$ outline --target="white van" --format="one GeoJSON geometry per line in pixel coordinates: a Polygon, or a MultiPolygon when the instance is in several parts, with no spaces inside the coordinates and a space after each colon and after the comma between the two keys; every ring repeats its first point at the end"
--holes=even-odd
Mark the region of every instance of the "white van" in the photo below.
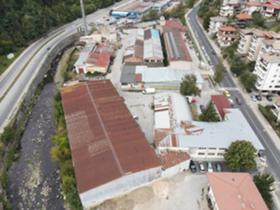
{"type": "Polygon", "coordinates": [[[156,92],[156,89],[154,88],[146,88],[141,92],[144,94],[152,94],[156,92]]]}

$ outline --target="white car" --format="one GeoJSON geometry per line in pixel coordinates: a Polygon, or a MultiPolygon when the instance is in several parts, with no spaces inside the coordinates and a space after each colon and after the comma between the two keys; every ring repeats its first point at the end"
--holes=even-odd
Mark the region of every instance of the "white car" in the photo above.
{"type": "Polygon", "coordinates": [[[251,96],[252,101],[256,102],[257,100],[256,96],[254,95],[251,96]]]}
{"type": "Polygon", "coordinates": [[[213,172],[213,167],[211,162],[208,162],[208,172],[213,172]]]}
{"type": "Polygon", "coordinates": [[[199,167],[201,173],[205,173],[206,171],[203,163],[201,163],[200,162],[199,167]]]}

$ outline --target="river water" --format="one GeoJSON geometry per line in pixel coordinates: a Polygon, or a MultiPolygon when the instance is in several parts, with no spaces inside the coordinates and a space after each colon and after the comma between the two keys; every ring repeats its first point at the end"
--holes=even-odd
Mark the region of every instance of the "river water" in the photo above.
{"type": "Polygon", "coordinates": [[[60,181],[58,164],[52,161],[50,155],[50,149],[52,145],[51,138],[55,132],[53,105],[53,100],[55,93],[55,85],[52,83],[48,83],[43,88],[35,106],[34,107],[21,140],[21,152],[18,160],[14,162],[9,172],[8,181],[8,193],[13,209],[34,209],[38,210],[44,209],[57,210],[64,209],[63,204],[63,198],[60,191],[60,181]]]}

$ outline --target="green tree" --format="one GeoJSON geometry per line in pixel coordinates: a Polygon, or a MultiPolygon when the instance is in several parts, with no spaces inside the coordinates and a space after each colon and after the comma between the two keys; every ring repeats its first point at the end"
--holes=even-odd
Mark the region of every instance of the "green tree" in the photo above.
{"type": "Polygon", "coordinates": [[[219,62],[215,68],[214,81],[218,83],[219,83],[223,80],[225,73],[226,70],[225,69],[224,64],[223,66],[222,62],[219,62]]]}
{"type": "Polygon", "coordinates": [[[231,144],[228,149],[224,155],[224,157],[227,167],[232,170],[235,171],[248,170],[257,168],[256,167],[256,163],[255,159],[256,155],[256,150],[252,144],[251,142],[244,140],[238,140],[236,141],[231,143],[231,144]]]}
{"type": "Polygon", "coordinates": [[[272,209],[273,205],[273,202],[272,193],[274,190],[273,186],[274,182],[275,181],[273,176],[271,174],[265,173],[263,174],[258,174],[254,176],[254,180],[253,178],[255,184],[263,198],[269,209],[272,209]]]}
{"type": "Polygon", "coordinates": [[[253,18],[252,22],[252,26],[255,27],[263,27],[265,26],[264,22],[265,23],[264,19],[261,13],[260,12],[256,12],[256,11],[252,13],[252,18],[253,18]]]}
{"type": "Polygon", "coordinates": [[[247,66],[245,62],[241,59],[241,57],[234,56],[230,62],[230,66],[231,64],[230,68],[231,72],[237,75],[238,76],[239,76],[246,71],[248,67],[247,66]]]}
{"type": "Polygon", "coordinates": [[[244,87],[248,92],[251,92],[252,90],[255,86],[256,80],[257,82],[257,77],[256,75],[252,73],[247,70],[248,71],[246,71],[240,75],[240,80],[244,87]]]}
{"type": "Polygon", "coordinates": [[[142,17],[142,21],[146,21],[157,20],[159,17],[159,12],[156,10],[151,10],[150,12],[142,17]]]}
{"type": "Polygon", "coordinates": [[[210,102],[206,108],[199,117],[200,122],[201,121],[210,122],[216,122],[220,121],[220,119],[216,111],[212,102],[210,102]]]}
{"type": "Polygon", "coordinates": [[[196,95],[194,96],[200,95],[200,89],[196,86],[196,82],[197,80],[195,76],[195,75],[191,74],[193,75],[186,75],[180,85],[180,91],[182,95],[190,96],[192,95],[196,95]]]}
{"type": "Polygon", "coordinates": [[[238,46],[239,43],[238,42],[234,42],[231,46],[224,48],[222,51],[223,58],[228,60],[230,63],[232,59],[236,57],[236,55],[235,57],[238,46]]]}

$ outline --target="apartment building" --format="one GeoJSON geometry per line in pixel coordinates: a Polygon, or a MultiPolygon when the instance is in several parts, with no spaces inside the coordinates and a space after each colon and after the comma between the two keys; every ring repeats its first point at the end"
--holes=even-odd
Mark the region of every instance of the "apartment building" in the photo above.
{"type": "Polygon", "coordinates": [[[208,31],[209,35],[215,35],[218,31],[221,26],[226,24],[228,20],[228,18],[226,17],[218,16],[214,16],[216,17],[211,17],[210,20],[208,31]]]}
{"type": "Polygon", "coordinates": [[[275,91],[280,91],[280,54],[270,53],[261,53],[258,58],[256,62],[255,68],[253,73],[258,76],[257,77],[256,88],[260,91],[266,92],[275,91]]]}
{"type": "Polygon", "coordinates": [[[244,1],[242,0],[224,0],[222,6],[221,6],[219,15],[225,17],[229,17],[234,15],[235,14],[239,13],[241,9],[241,3],[244,1]]]}
{"type": "Polygon", "coordinates": [[[236,28],[232,26],[223,26],[221,27],[220,27],[218,32],[217,35],[217,39],[219,46],[223,48],[226,47],[230,46],[233,42],[239,39],[236,28]]]}
{"type": "Polygon", "coordinates": [[[248,1],[250,2],[246,2],[244,5],[243,12],[247,12],[245,13],[252,15],[253,12],[260,12],[262,9],[262,3],[257,1],[248,1]]]}
{"type": "Polygon", "coordinates": [[[258,29],[243,29],[241,30],[240,31],[240,40],[239,45],[237,50],[240,55],[247,55],[248,60],[252,61],[256,61],[263,45],[264,41],[267,41],[272,40],[270,41],[280,40],[280,34],[274,32],[268,31],[262,31],[258,29]]]}

